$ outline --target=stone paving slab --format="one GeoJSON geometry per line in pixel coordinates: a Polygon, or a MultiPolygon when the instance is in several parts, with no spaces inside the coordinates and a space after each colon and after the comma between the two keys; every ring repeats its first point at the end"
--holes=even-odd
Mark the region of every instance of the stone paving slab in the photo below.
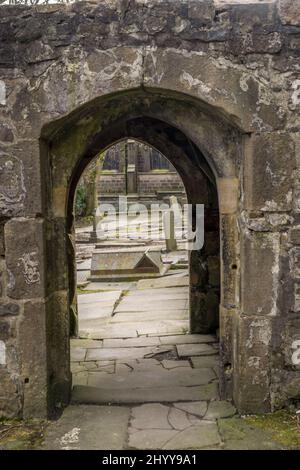
{"type": "Polygon", "coordinates": [[[218,354],[218,351],[210,345],[206,344],[179,344],[181,345],[176,345],[178,356],[181,357],[199,356],[204,355],[214,355],[218,354]]]}
{"type": "Polygon", "coordinates": [[[179,310],[184,309],[187,305],[187,299],[176,299],[168,298],[158,299],[152,296],[123,297],[120,302],[115,309],[115,313],[122,312],[129,312],[139,311],[137,312],[146,311],[152,311],[158,309],[161,311],[166,310],[172,310],[174,309],[179,310]]]}
{"type": "Polygon", "coordinates": [[[128,348],[133,347],[156,346],[161,345],[159,337],[137,337],[137,338],[105,339],[103,341],[103,346],[106,348],[121,348],[125,347],[128,348]]]}
{"type": "Polygon", "coordinates": [[[200,417],[204,417],[207,411],[208,406],[207,402],[203,401],[196,401],[192,402],[186,402],[174,403],[174,406],[179,409],[189,413],[189,414],[194,415],[200,417]]]}
{"type": "Polygon", "coordinates": [[[189,415],[185,412],[184,411],[174,407],[171,407],[169,410],[168,417],[168,421],[174,430],[183,430],[191,426],[191,422],[188,417],[189,415]]]}
{"type": "Polygon", "coordinates": [[[78,307],[78,312],[80,328],[87,320],[92,320],[103,319],[112,317],[114,309],[114,303],[95,302],[93,303],[84,304],[78,307]]]}
{"type": "Polygon", "coordinates": [[[176,320],[188,321],[188,313],[186,309],[180,310],[156,310],[154,306],[153,310],[144,311],[140,311],[120,312],[112,317],[111,323],[134,322],[135,320],[141,322],[144,318],[148,322],[152,321],[153,322],[159,321],[162,318],[164,318],[164,321],[173,320],[178,321],[176,320]]]}
{"type": "Polygon", "coordinates": [[[230,402],[226,401],[213,401],[208,404],[208,409],[205,415],[205,419],[211,420],[212,419],[226,418],[231,417],[236,414],[236,410],[235,408],[230,402]]]}
{"type": "Polygon", "coordinates": [[[76,347],[87,348],[85,349],[92,348],[102,348],[103,346],[103,341],[99,340],[83,339],[70,339],[71,349],[76,347]]]}
{"type": "Polygon", "coordinates": [[[177,335],[184,334],[188,331],[189,325],[189,320],[162,320],[154,322],[146,320],[142,322],[137,321],[116,323],[107,323],[106,319],[100,320],[95,320],[88,322],[79,325],[79,335],[81,338],[102,339],[109,338],[113,339],[120,338],[131,338],[144,335],[157,336],[160,334],[165,335],[177,335]]]}
{"type": "Polygon", "coordinates": [[[160,336],[160,340],[161,344],[173,344],[178,345],[176,344],[203,343],[213,343],[217,342],[217,338],[213,335],[193,334],[184,334],[186,335],[164,336],[160,336]]]}
{"type": "Polygon", "coordinates": [[[51,424],[47,429],[44,443],[42,448],[48,450],[120,450],[125,448],[128,423],[130,414],[130,409],[125,407],[95,406],[78,405],[67,407],[59,420],[51,424]]]}
{"type": "Polygon", "coordinates": [[[143,373],[147,371],[151,371],[155,373],[157,367],[162,368],[162,363],[156,359],[152,358],[142,359],[144,358],[140,359],[120,361],[116,360],[116,373],[120,372],[125,373],[123,372],[131,373],[132,371],[137,372],[143,373]]]}
{"type": "Polygon", "coordinates": [[[167,369],[179,368],[185,367],[190,368],[191,366],[189,361],[185,360],[167,360],[167,359],[161,361],[162,366],[167,369]]]}
{"type": "Polygon", "coordinates": [[[144,279],[137,282],[137,289],[147,289],[151,288],[153,289],[165,287],[176,287],[189,286],[189,279],[188,275],[182,276],[174,275],[172,276],[168,276],[156,279],[144,279]]]}
{"type": "Polygon", "coordinates": [[[78,295],[78,304],[79,306],[83,304],[89,303],[100,302],[108,302],[113,303],[117,301],[120,297],[122,293],[122,290],[118,290],[114,291],[106,291],[93,293],[83,294],[78,295]]]}
{"type": "Polygon", "coordinates": [[[168,430],[152,429],[150,430],[146,430],[131,432],[129,438],[129,444],[130,448],[145,450],[157,449],[161,449],[163,444],[167,442],[178,434],[176,430],[168,430]]]}
{"type": "Polygon", "coordinates": [[[121,396],[119,390],[114,389],[99,389],[98,387],[84,386],[74,386],[72,394],[72,402],[76,403],[95,404],[105,404],[110,403],[115,404],[148,403],[157,402],[159,403],[181,401],[204,401],[218,398],[218,386],[216,382],[206,385],[185,387],[181,386],[169,388],[154,388],[132,389],[123,389],[121,396]]]}
{"type": "MultiPolygon", "coordinates": [[[[189,292],[187,290],[185,286],[181,288],[159,288],[155,289],[155,299],[158,300],[170,299],[174,300],[179,299],[183,299],[188,300],[189,296],[189,292]]],[[[151,295],[153,300],[153,289],[141,289],[139,290],[134,290],[130,291],[125,295],[129,299],[138,299],[151,297],[151,295]]]]}
{"type": "Polygon", "coordinates": [[[198,425],[192,426],[178,433],[166,442],[161,448],[164,449],[172,450],[183,449],[181,450],[208,448],[206,447],[216,446],[222,443],[220,437],[218,430],[217,424],[212,423],[205,425],[198,425]]]}
{"type": "Polygon", "coordinates": [[[86,360],[87,361],[115,360],[117,359],[120,360],[142,358],[146,355],[155,352],[156,347],[150,347],[124,348],[111,348],[87,349],[86,360]]]}
{"type": "Polygon", "coordinates": [[[125,282],[89,282],[83,289],[83,290],[92,291],[114,291],[134,289],[136,284],[136,282],[127,282],[123,281],[125,282]]]}
{"type": "Polygon", "coordinates": [[[92,339],[103,339],[107,338],[111,339],[132,338],[136,338],[138,335],[137,328],[137,324],[133,323],[129,324],[125,323],[123,325],[102,323],[93,322],[90,326],[86,325],[86,324],[79,328],[79,337],[88,337],[92,339]]]}
{"type": "Polygon", "coordinates": [[[162,320],[157,322],[145,321],[136,325],[138,335],[151,335],[156,336],[160,334],[166,335],[169,334],[182,334],[187,332],[189,327],[189,320],[162,320]]]}
{"type": "Polygon", "coordinates": [[[88,379],[88,385],[92,387],[98,387],[102,389],[111,389],[115,388],[120,394],[120,399],[122,394],[121,390],[126,389],[147,389],[157,387],[157,389],[164,388],[180,387],[183,386],[188,387],[207,384],[216,378],[215,373],[210,369],[202,369],[201,374],[196,370],[189,368],[191,367],[181,368],[180,373],[175,369],[171,369],[167,370],[156,366],[153,370],[146,370],[142,373],[133,371],[129,374],[107,374],[104,378],[99,376],[97,372],[90,371],[88,379]]]}
{"type": "Polygon", "coordinates": [[[170,411],[169,407],[158,403],[153,403],[149,404],[146,404],[132,408],[131,426],[138,430],[139,429],[172,429],[172,427],[168,420],[168,416],[170,411]]]}
{"type": "Polygon", "coordinates": [[[209,356],[200,356],[190,357],[190,360],[194,368],[202,368],[213,367],[217,367],[219,363],[219,356],[217,355],[211,355],[209,356]]]}

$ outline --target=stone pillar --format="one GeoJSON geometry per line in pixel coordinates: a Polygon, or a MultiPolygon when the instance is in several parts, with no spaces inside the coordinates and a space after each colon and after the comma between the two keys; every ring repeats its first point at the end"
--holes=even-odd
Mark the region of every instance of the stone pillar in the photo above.
{"type": "Polygon", "coordinates": [[[221,398],[227,398],[232,396],[233,381],[235,364],[234,363],[233,346],[234,339],[232,334],[234,318],[238,311],[239,307],[239,287],[238,283],[240,270],[239,263],[239,247],[237,219],[239,192],[239,180],[236,178],[219,178],[217,182],[219,201],[220,223],[220,249],[221,267],[220,271],[221,279],[221,291],[219,316],[220,320],[220,358],[221,364],[220,387],[221,398]]]}

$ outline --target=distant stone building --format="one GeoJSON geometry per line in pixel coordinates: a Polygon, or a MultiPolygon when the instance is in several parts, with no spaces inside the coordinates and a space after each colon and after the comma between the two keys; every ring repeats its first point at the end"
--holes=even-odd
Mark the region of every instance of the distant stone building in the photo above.
{"type": "Polygon", "coordinates": [[[119,195],[127,195],[131,201],[138,201],[148,205],[154,202],[162,202],[168,200],[169,196],[173,195],[177,196],[179,202],[184,203],[186,199],[185,189],[181,179],[174,167],[162,154],[152,147],[134,140],[128,139],[109,148],[106,152],[103,163],[102,168],[98,173],[97,182],[97,192],[99,202],[108,202],[116,204],[119,195]]]}

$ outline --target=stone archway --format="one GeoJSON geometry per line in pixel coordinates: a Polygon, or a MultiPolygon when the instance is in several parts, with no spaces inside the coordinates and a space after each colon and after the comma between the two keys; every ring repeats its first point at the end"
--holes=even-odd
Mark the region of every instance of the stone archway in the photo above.
{"type": "MultiPolygon", "coordinates": [[[[5,415],[44,416],[57,404],[67,402],[69,397],[68,340],[70,298],[67,259],[72,259],[72,241],[66,228],[66,214],[73,182],[99,147],[98,135],[104,148],[128,132],[124,123],[140,118],[157,120],[181,132],[190,145],[182,149],[185,162],[192,161],[196,152],[200,171],[213,173],[218,190],[221,243],[220,341],[223,367],[223,393],[232,395],[239,410],[245,412],[269,411],[299,397],[299,366],[292,362],[292,346],[299,335],[299,174],[295,151],[299,136],[299,83],[295,76],[297,61],[297,19],[290,14],[287,0],[247,5],[210,3],[207,9],[202,2],[192,1],[153,2],[146,10],[142,2],[131,2],[130,7],[122,0],[107,2],[35,7],[29,10],[26,6],[2,7],[2,32],[5,39],[2,51],[1,73],[0,182],[0,240],[1,302],[0,334],[1,348],[0,375],[3,386],[0,407],[5,415]]],[[[193,185],[193,176],[188,171],[188,185],[193,185]]]]}
{"type": "MultiPolygon", "coordinates": [[[[52,313],[50,332],[58,324],[64,326],[54,335],[49,335],[53,359],[50,364],[52,381],[49,389],[52,406],[60,399],[62,390],[66,402],[70,387],[68,353],[69,324],[65,321],[70,312],[72,319],[76,314],[76,302],[74,272],[74,251],[72,226],[73,222],[72,211],[75,188],[83,170],[94,157],[109,146],[127,137],[137,139],[155,147],[169,159],[180,175],[186,188],[188,200],[191,204],[204,203],[206,210],[205,214],[207,239],[204,248],[199,252],[192,251],[190,262],[190,316],[191,332],[207,333],[215,329],[219,322],[219,305],[221,300],[221,342],[222,360],[227,369],[232,367],[231,326],[227,325],[226,311],[229,300],[232,309],[237,308],[237,294],[236,287],[239,268],[236,253],[238,236],[235,221],[238,205],[238,178],[234,176],[234,166],[231,160],[239,161],[239,132],[233,128],[204,113],[189,103],[179,102],[159,92],[155,94],[137,90],[118,97],[104,97],[96,103],[89,103],[69,118],[46,127],[43,131],[42,146],[42,159],[48,159],[48,181],[52,182],[48,187],[48,257],[47,266],[51,265],[47,285],[51,287],[49,308],[52,313]],[[189,124],[191,111],[198,120],[198,129],[202,127],[204,118],[206,127],[215,132],[214,139],[201,140],[205,133],[193,135],[189,126],[186,134],[184,123],[189,124]],[[221,243],[226,249],[221,258],[221,267],[223,283],[219,292],[218,258],[219,254],[219,206],[220,210],[221,243]],[[179,113],[182,129],[176,127],[179,113]],[[236,147],[232,148],[233,135],[236,140],[236,147]]],[[[222,374],[222,396],[230,395],[231,378],[222,374]]]]}

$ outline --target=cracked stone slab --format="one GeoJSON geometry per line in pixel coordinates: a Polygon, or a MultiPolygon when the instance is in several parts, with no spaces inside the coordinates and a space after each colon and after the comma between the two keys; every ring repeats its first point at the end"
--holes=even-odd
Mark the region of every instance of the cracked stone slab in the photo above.
{"type": "Polygon", "coordinates": [[[131,338],[109,339],[104,339],[103,342],[103,347],[106,348],[111,348],[136,347],[153,346],[157,346],[161,344],[159,337],[153,337],[155,336],[151,337],[145,337],[131,338]]]}
{"type": "Polygon", "coordinates": [[[161,336],[160,339],[161,344],[177,344],[175,345],[194,343],[213,343],[217,342],[217,338],[216,337],[212,335],[192,334],[184,334],[186,335],[165,336],[161,336]]]}
{"type": "Polygon", "coordinates": [[[137,289],[149,289],[149,288],[153,289],[165,287],[176,287],[189,286],[189,276],[187,275],[185,276],[169,276],[156,279],[147,279],[138,281],[137,285],[137,289]]]}
{"type": "MultiPolygon", "coordinates": [[[[155,291],[155,298],[165,297],[166,296],[170,298],[184,298],[188,299],[189,295],[188,289],[185,287],[173,287],[169,288],[168,287],[164,288],[157,288],[155,291]]],[[[142,289],[138,290],[132,290],[127,293],[128,297],[142,297],[146,295],[153,296],[153,289],[142,289]]]]}
{"type": "Polygon", "coordinates": [[[102,389],[116,389],[120,394],[123,393],[123,389],[148,389],[156,387],[159,391],[160,388],[185,387],[189,388],[189,387],[208,384],[215,376],[211,369],[202,369],[200,375],[198,370],[185,368],[181,369],[172,369],[168,370],[155,366],[155,369],[150,370],[146,370],[142,373],[133,371],[129,374],[108,374],[104,377],[100,377],[98,372],[90,371],[87,385],[94,387],[98,387],[102,389]]]}
{"type": "Polygon", "coordinates": [[[197,401],[193,402],[186,402],[174,403],[173,406],[188,413],[194,415],[195,415],[203,418],[206,413],[208,406],[206,402],[207,401],[197,401]]]}
{"type": "Polygon", "coordinates": [[[105,302],[109,303],[109,305],[113,304],[118,301],[122,293],[122,289],[117,291],[107,291],[94,293],[82,294],[78,295],[78,304],[79,306],[85,304],[91,303],[98,302],[101,304],[105,302]]]}
{"type": "Polygon", "coordinates": [[[70,342],[71,348],[79,347],[88,349],[89,348],[99,348],[103,347],[103,343],[101,340],[81,339],[71,339],[70,342]]]}
{"type": "Polygon", "coordinates": [[[84,329],[80,327],[79,332],[79,336],[92,339],[99,340],[107,338],[109,339],[130,338],[135,338],[138,336],[136,323],[119,325],[117,324],[103,324],[102,321],[99,325],[94,321],[89,325],[84,325],[84,329]]]}
{"type": "Polygon", "coordinates": [[[153,310],[145,311],[127,311],[117,313],[111,318],[111,323],[132,322],[137,321],[141,322],[146,317],[148,322],[153,322],[161,320],[162,318],[166,321],[171,320],[177,321],[184,320],[188,321],[188,313],[187,309],[181,310],[156,310],[154,305],[153,310]]]}
{"type": "Polygon", "coordinates": [[[126,388],[119,390],[114,387],[112,389],[87,386],[74,386],[72,393],[72,400],[74,403],[97,404],[105,404],[109,403],[116,404],[146,403],[153,402],[163,403],[168,402],[184,401],[209,400],[218,398],[218,388],[216,382],[210,384],[199,386],[192,386],[188,387],[180,386],[153,388],[143,388],[137,389],[131,388],[126,388]]]}
{"type": "Polygon", "coordinates": [[[188,369],[191,368],[189,361],[183,360],[167,360],[167,359],[161,361],[163,367],[167,369],[181,368],[183,367],[188,369]]]}
{"type": "Polygon", "coordinates": [[[160,310],[161,312],[171,310],[181,310],[185,308],[187,303],[187,299],[156,299],[156,296],[151,295],[153,297],[146,298],[139,296],[137,298],[125,297],[114,310],[115,313],[124,312],[146,312],[160,310]]]}
{"type": "Polygon", "coordinates": [[[172,430],[151,429],[147,430],[142,430],[129,433],[129,439],[128,443],[130,448],[141,449],[139,450],[156,449],[162,449],[164,444],[177,435],[178,431],[172,430]]]}
{"type": "Polygon", "coordinates": [[[173,429],[168,420],[169,407],[161,404],[155,403],[150,404],[146,404],[136,407],[132,408],[132,413],[131,426],[136,429],[144,430],[145,429],[173,429]]]}
{"type": "Polygon", "coordinates": [[[45,431],[45,439],[42,449],[53,450],[120,450],[125,448],[126,444],[127,429],[129,420],[130,412],[129,408],[123,407],[100,406],[70,405],[64,411],[62,416],[56,422],[51,422],[45,431]]]}
{"type": "Polygon", "coordinates": [[[221,445],[221,440],[219,434],[217,425],[213,423],[210,423],[205,425],[195,425],[188,428],[178,433],[164,444],[162,448],[169,450],[178,450],[199,449],[214,446],[221,445]]]}
{"type": "Polygon", "coordinates": [[[211,367],[213,368],[218,367],[219,363],[219,356],[213,355],[209,356],[200,356],[190,357],[190,359],[194,368],[204,368],[211,367]]]}
{"type": "Polygon", "coordinates": [[[236,414],[236,410],[235,408],[230,402],[226,401],[213,401],[209,403],[207,412],[205,415],[205,419],[215,419],[231,417],[236,414]]]}
{"type": "Polygon", "coordinates": [[[88,349],[86,356],[86,361],[91,361],[112,360],[120,360],[131,359],[142,358],[146,355],[156,352],[154,347],[138,347],[136,348],[112,348],[92,349],[88,349]]]}
{"type": "Polygon", "coordinates": [[[78,306],[78,314],[80,326],[81,327],[83,326],[85,321],[89,321],[93,320],[109,318],[113,315],[114,308],[114,304],[109,304],[107,305],[101,302],[96,302],[92,303],[88,303],[84,304],[78,306]]]}
{"type": "Polygon", "coordinates": [[[175,408],[171,407],[168,416],[168,421],[172,427],[176,430],[181,430],[185,429],[190,426],[191,426],[191,422],[189,420],[186,413],[182,410],[175,408]]]}
{"type": "Polygon", "coordinates": [[[129,360],[125,362],[117,361],[116,362],[116,373],[123,371],[129,372],[133,371],[142,373],[146,371],[152,371],[155,373],[157,367],[162,368],[161,364],[158,360],[151,358],[147,359],[143,359],[129,360]],[[126,366],[126,368],[123,367],[126,366]]]}
{"type": "Polygon", "coordinates": [[[204,355],[214,355],[218,354],[218,351],[210,345],[208,344],[179,344],[181,345],[176,345],[178,356],[181,357],[199,356],[204,355]]]}
{"type": "Polygon", "coordinates": [[[145,321],[142,323],[136,324],[136,328],[139,335],[150,335],[156,336],[162,334],[182,334],[187,332],[189,327],[189,320],[163,320],[161,321],[153,322],[149,321],[145,321]]]}

